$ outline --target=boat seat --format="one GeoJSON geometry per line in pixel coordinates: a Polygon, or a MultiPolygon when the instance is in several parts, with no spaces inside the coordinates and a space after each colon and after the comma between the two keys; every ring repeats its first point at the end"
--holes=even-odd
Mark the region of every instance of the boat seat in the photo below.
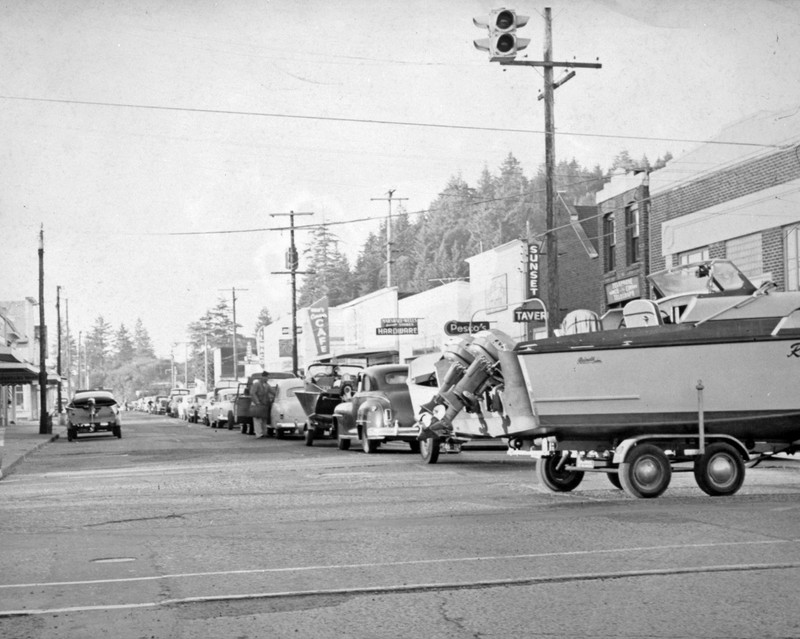
{"type": "Polygon", "coordinates": [[[660,311],[656,303],[651,300],[638,299],[628,302],[623,309],[623,315],[626,327],[631,328],[652,326],[656,326],[662,324],[661,315],[660,311]]]}
{"type": "Polygon", "coordinates": [[[561,324],[562,334],[567,335],[595,332],[602,330],[602,325],[597,314],[590,310],[579,309],[571,311],[567,314],[561,324]]]}

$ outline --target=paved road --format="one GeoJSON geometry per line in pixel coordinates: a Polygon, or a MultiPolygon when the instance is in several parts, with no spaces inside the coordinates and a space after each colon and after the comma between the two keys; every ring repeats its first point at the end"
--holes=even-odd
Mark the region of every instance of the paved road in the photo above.
{"type": "Polygon", "coordinates": [[[474,450],[426,467],[400,443],[383,447],[377,455],[339,451],[331,440],[308,448],[299,439],[263,440],[153,416],[128,414],[122,440],[100,435],[70,443],[61,438],[32,455],[0,484],[0,636],[12,638],[113,637],[117,638],[294,637],[799,637],[798,589],[800,585],[800,471],[789,461],[751,470],[739,495],[710,499],[695,486],[690,474],[676,475],[668,492],[658,500],[631,500],[600,476],[590,476],[575,493],[554,495],[538,487],[531,460],[506,457],[501,450],[474,450]]]}

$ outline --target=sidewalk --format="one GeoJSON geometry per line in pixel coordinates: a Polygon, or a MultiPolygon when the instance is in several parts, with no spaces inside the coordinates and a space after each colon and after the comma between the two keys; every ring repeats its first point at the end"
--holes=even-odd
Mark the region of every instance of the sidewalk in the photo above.
{"type": "Polygon", "coordinates": [[[4,427],[0,427],[0,480],[9,475],[17,464],[24,460],[28,455],[50,442],[60,437],[66,437],[66,426],[58,426],[57,419],[52,427],[52,434],[43,435],[39,434],[39,420],[19,420],[14,424],[10,424],[4,427]]]}

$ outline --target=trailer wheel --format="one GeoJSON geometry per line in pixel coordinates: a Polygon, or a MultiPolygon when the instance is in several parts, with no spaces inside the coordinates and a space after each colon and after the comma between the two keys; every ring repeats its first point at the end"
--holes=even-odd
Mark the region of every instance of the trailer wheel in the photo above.
{"type": "Polygon", "coordinates": [[[419,449],[422,459],[425,464],[434,464],[438,461],[440,450],[440,439],[437,437],[431,437],[420,442],[419,443],[419,449]]]}
{"type": "Polygon", "coordinates": [[[562,460],[562,456],[557,455],[539,458],[536,463],[537,475],[541,483],[554,492],[568,492],[574,490],[582,481],[584,477],[584,471],[566,470],[558,467],[562,460]]]}
{"type": "Polygon", "coordinates": [[[738,451],[730,444],[723,442],[710,444],[706,448],[705,453],[694,462],[694,473],[697,484],[707,494],[713,496],[725,496],[734,494],[739,490],[744,480],[745,472],[744,462],[738,451]]]}
{"type": "Polygon", "coordinates": [[[304,434],[304,440],[306,446],[312,446],[314,441],[314,428],[307,424],[306,423],[306,428],[304,434]]]}
{"type": "Polygon", "coordinates": [[[641,444],[632,449],[626,461],[619,465],[619,477],[623,490],[631,496],[638,498],[654,498],[659,496],[668,488],[671,478],[671,466],[665,454],[658,446],[651,444],[641,444]]]}

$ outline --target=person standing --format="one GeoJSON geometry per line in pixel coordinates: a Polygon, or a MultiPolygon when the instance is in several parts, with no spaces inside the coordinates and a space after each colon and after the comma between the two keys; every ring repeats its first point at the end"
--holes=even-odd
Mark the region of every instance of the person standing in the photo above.
{"type": "Polygon", "coordinates": [[[251,413],[257,437],[267,437],[267,425],[269,424],[272,401],[273,396],[268,382],[269,372],[263,371],[260,378],[254,379],[251,391],[251,413]]]}

